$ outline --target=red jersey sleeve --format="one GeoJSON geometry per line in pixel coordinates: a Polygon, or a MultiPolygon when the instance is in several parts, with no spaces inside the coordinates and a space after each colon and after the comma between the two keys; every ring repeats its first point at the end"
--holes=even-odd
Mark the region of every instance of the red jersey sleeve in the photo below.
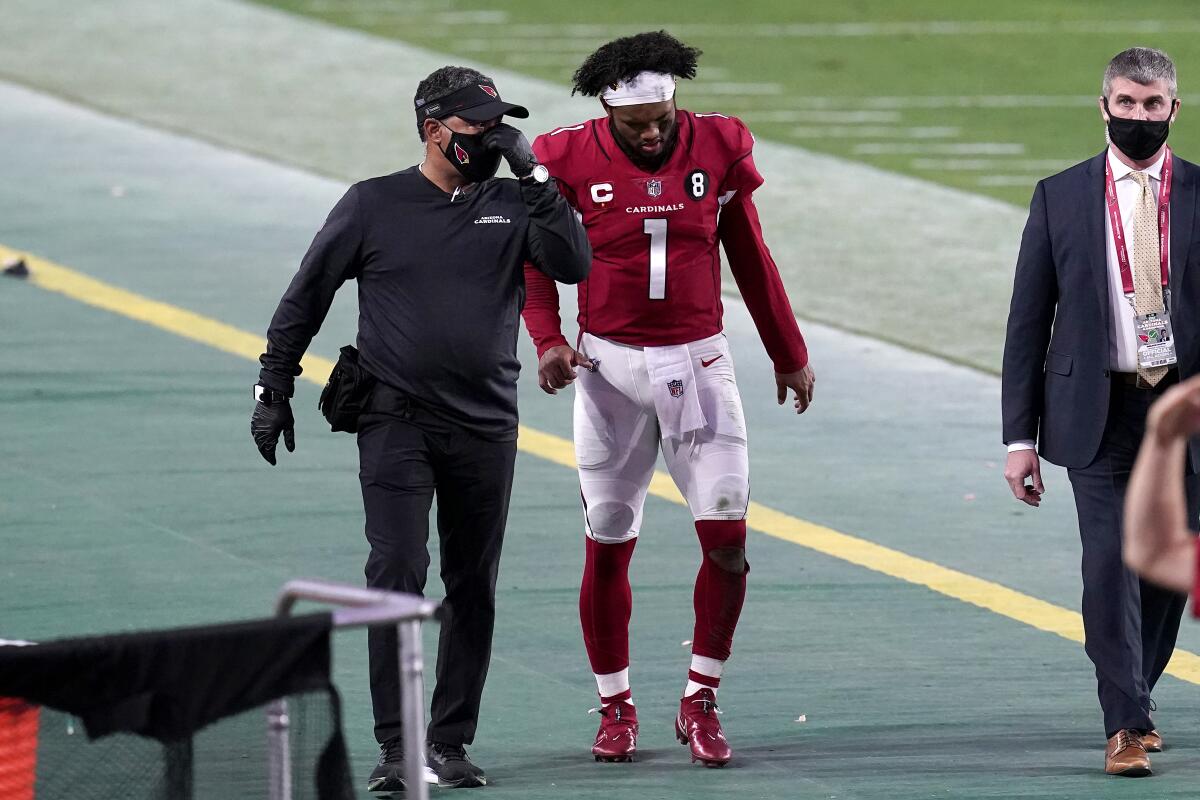
{"type": "Polygon", "coordinates": [[[537,269],[530,263],[525,263],[526,301],[522,311],[522,316],[528,331],[536,347],[539,358],[547,349],[568,343],[562,332],[558,290],[556,282],[537,269]]]}
{"type": "Polygon", "coordinates": [[[777,373],[785,374],[798,371],[808,364],[807,349],[777,267],[763,238],[759,217],[751,196],[748,192],[730,200],[722,207],[718,222],[718,234],[725,249],[731,272],[777,373]]]}
{"type": "Polygon", "coordinates": [[[754,163],[753,154],[754,138],[743,122],[736,118],[730,118],[721,128],[732,158],[732,162],[721,182],[719,189],[719,200],[724,204],[736,197],[747,197],[765,182],[754,163]]]}
{"type": "MultiPolygon", "coordinates": [[[[568,344],[562,333],[558,288],[554,280],[540,271],[531,263],[527,262],[524,267],[526,299],[521,313],[527,329],[536,347],[539,358],[548,348],[568,344]]],[[[553,148],[548,146],[547,136],[543,135],[536,138],[532,146],[539,162],[545,165],[552,175],[556,174],[556,166],[553,148]]],[[[578,207],[570,187],[556,177],[556,181],[563,196],[574,208],[578,207]]]]}

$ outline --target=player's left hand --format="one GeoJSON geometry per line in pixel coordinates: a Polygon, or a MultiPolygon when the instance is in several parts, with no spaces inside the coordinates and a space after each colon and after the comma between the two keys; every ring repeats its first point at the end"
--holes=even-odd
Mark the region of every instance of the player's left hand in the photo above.
{"type": "Polygon", "coordinates": [[[519,129],[505,123],[499,123],[487,131],[483,136],[483,144],[488,150],[499,152],[507,162],[514,176],[520,178],[528,176],[538,162],[527,138],[519,129]]]}
{"type": "Polygon", "coordinates": [[[775,377],[777,388],[777,403],[782,406],[787,398],[788,389],[795,391],[795,398],[794,405],[798,414],[804,413],[812,402],[814,391],[815,376],[811,365],[807,365],[799,371],[790,373],[776,373],[775,377]]]}
{"type": "Polygon", "coordinates": [[[261,401],[257,402],[252,416],[250,428],[253,440],[263,458],[274,467],[277,463],[276,449],[281,433],[288,452],[295,452],[294,417],[287,398],[283,397],[269,404],[261,401]]]}

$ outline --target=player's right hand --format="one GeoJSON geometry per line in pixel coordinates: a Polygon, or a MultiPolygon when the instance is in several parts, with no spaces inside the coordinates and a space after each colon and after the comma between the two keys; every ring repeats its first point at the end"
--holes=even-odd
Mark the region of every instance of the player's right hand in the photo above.
{"type": "Polygon", "coordinates": [[[1008,453],[1004,476],[1015,498],[1033,507],[1039,507],[1044,488],[1040,472],[1040,461],[1035,449],[1019,449],[1008,453]],[[1032,485],[1025,484],[1026,478],[1032,478],[1032,485]]]}
{"type": "Polygon", "coordinates": [[[547,393],[553,395],[559,390],[573,383],[577,376],[574,367],[594,368],[594,363],[582,353],[567,345],[561,345],[550,348],[543,353],[539,360],[538,368],[539,386],[547,393]]]}
{"type": "Polygon", "coordinates": [[[263,458],[273,466],[276,465],[276,448],[281,432],[288,451],[295,452],[294,417],[287,397],[277,397],[269,404],[261,401],[257,402],[252,417],[250,427],[253,440],[263,458]]]}

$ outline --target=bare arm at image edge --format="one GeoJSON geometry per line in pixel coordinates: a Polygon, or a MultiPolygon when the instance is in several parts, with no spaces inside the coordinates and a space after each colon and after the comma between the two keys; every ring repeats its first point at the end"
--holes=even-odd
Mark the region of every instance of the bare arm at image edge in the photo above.
{"type": "Polygon", "coordinates": [[[1188,527],[1184,478],[1188,439],[1200,431],[1200,377],[1194,377],[1164,393],[1149,412],[1146,432],[1130,479],[1125,502],[1123,555],[1127,565],[1147,580],[1180,592],[1192,592],[1196,563],[1195,538],[1188,527]]]}

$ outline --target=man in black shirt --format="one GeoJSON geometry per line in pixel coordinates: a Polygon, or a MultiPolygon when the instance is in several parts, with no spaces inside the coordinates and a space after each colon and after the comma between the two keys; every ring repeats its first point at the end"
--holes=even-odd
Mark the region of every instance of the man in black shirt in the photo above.
{"type": "MultiPolygon", "coordinates": [[[[576,284],[589,273],[591,253],[585,231],[518,130],[499,121],[501,116],[528,117],[526,109],[502,101],[491,79],[469,68],[443,67],[420,82],[415,100],[418,129],[426,149],[421,165],[353,185],[335,207],[310,248],[270,322],[267,351],[262,357],[251,432],[263,457],[273,465],[280,433],[289,451],[294,450],[293,418],[288,401],[301,357],[326,316],[336,290],[349,278],[359,281],[359,364],[377,381],[357,422],[361,480],[370,552],[365,569],[369,587],[418,593],[424,589],[428,564],[428,516],[436,489],[442,575],[446,594],[426,752],[427,761],[443,786],[479,786],[486,782],[482,771],[468,760],[463,747],[473,741],[491,646],[496,576],[510,495],[517,436],[516,390],[518,317],[524,301],[523,263],[528,260],[557,281],[576,284]],[[503,156],[518,180],[493,178],[503,156]]],[[[367,787],[374,792],[403,790],[396,629],[387,626],[369,632],[370,673],[376,736],[383,752],[367,787]]]]}

